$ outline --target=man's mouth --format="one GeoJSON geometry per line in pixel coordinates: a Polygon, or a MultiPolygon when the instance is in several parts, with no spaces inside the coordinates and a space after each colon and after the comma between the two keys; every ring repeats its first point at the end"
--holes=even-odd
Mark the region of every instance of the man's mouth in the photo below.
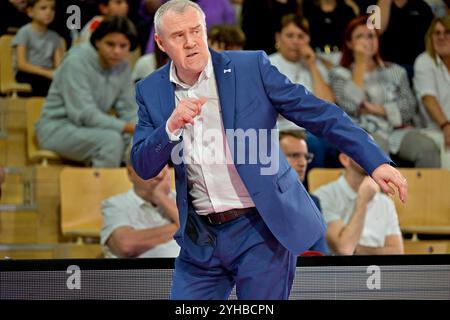
{"type": "Polygon", "coordinates": [[[194,57],[194,56],[198,54],[195,52],[194,53],[188,54],[187,57],[190,58],[194,57]]]}

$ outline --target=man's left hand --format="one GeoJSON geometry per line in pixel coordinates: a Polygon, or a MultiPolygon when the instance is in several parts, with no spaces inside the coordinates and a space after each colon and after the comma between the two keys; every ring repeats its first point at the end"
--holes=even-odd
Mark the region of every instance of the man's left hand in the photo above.
{"type": "Polygon", "coordinates": [[[408,187],[406,178],[396,169],[389,164],[385,163],[376,168],[372,173],[372,177],[378,184],[384,192],[395,196],[395,191],[390,184],[391,183],[396,186],[399,194],[399,199],[405,204],[407,197],[407,191],[408,187]]]}

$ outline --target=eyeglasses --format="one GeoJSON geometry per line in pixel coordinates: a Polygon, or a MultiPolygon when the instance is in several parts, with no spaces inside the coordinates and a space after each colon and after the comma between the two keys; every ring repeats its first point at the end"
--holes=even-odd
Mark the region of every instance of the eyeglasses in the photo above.
{"type": "Polygon", "coordinates": [[[286,153],[286,155],[287,157],[297,161],[303,158],[308,162],[306,163],[311,163],[314,157],[314,154],[312,153],[302,153],[294,152],[292,153],[286,153]]]}
{"type": "Polygon", "coordinates": [[[442,36],[446,37],[450,37],[450,29],[446,29],[445,31],[437,31],[437,30],[433,32],[433,36],[438,37],[442,35],[442,36]]]}

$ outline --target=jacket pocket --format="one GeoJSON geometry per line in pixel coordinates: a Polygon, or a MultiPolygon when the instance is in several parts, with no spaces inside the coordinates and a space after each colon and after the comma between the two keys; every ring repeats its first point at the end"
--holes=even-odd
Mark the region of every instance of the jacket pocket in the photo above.
{"type": "Polygon", "coordinates": [[[286,192],[298,179],[297,173],[291,168],[293,167],[288,167],[290,168],[277,179],[277,184],[279,188],[282,193],[286,192]]]}

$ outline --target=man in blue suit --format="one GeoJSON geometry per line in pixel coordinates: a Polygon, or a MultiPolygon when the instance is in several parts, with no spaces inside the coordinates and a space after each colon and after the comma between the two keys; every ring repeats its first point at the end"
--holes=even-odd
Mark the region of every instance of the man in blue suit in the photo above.
{"type": "Polygon", "coordinates": [[[398,171],[389,165],[390,160],[364,131],[358,127],[336,106],[316,98],[302,86],[293,84],[274,67],[263,52],[226,52],[218,53],[208,50],[204,12],[195,3],[185,0],[171,0],[160,7],[155,16],[155,39],[159,47],[173,60],[136,85],[139,121],[136,127],[131,159],[136,172],[145,180],[157,175],[170,159],[175,163],[177,202],[180,218],[180,227],[174,237],[182,248],[176,261],[171,294],[171,299],[226,299],[235,284],[238,299],[287,299],[293,282],[297,255],[310,248],[324,237],[325,227],[322,217],[279,148],[276,121],[278,113],[319,136],[325,137],[353,158],[389,193],[395,192],[387,183],[392,183],[398,188],[401,200],[405,200],[407,189],[406,181],[398,171]]]}

